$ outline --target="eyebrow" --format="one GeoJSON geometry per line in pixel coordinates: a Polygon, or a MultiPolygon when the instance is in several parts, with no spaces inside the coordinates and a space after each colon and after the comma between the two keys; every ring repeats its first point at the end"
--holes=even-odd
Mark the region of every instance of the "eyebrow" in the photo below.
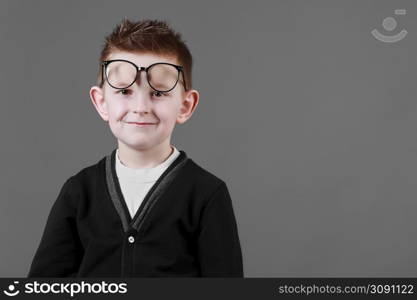
{"type": "Polygon", "coordinates": [[[118,81],[114,82],[114,85],[120,85],[118,86],[123,85],[124,86],[130,84],[126,81],[116,80],[118,81]]]}
{"type": "Polygon", "coordinates": [[[168,86],[164,84],[160,84],[156,86],[155,87],[155,88],[160,89],[168,89],[168,86]]]}

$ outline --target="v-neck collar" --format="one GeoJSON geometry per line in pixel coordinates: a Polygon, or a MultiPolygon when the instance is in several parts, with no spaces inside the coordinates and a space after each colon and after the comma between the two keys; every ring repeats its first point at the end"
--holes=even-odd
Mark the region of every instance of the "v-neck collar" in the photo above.
{"type": "MultiPolygon", "coordinates": [[[[116,149],[115,162],[115,167],[118,179],[123,183],[124,180],[137,184],[150,183],[155,183],[156,181],[167,167],[180,155],[179,151],[177,150],[175,146],[171,146],[172,150],[168,157],[162,162],[157,165],[152,167],[142,168],[134,168],[128,167],[121,161],[119,157],[120,153],[119,149],[116,149]]],[[[122,183],[122,191],[123,189],[123,185],[122,183]]]]}
{"type": "Polygon", "coordinates": [[[106,181],[110,197],[121,220],[124,231],[127,232],[131,227],[138,231],[139,231],[145,218],[155,203],[160,197],[185,164],[188,158],[186,154],[183,150],[179,150],[180,154],[161,175],[148,192],[144,198],[140,206],[132,218],[129,212],[121,190],[115,167],[116,151],[118,149],[114,149],[112,153],[106,157],[106,181]]]}

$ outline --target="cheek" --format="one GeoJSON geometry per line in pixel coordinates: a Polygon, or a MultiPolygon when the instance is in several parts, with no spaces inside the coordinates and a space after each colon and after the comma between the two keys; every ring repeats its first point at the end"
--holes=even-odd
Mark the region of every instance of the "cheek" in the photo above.
{"type": "Polygon", "coordinates": [[[109,111],[108,109],[109,116],[109,120],[108,124],[113,134],[117,137],[119,137],[123,129],[123,124],[121,121],[125,116],[128,111],[127,109],[120,105],[111,105],[113,106],[109,106],[109,111]]]}
{"type": "Polygon", "coordinates": [[[162,105],[159,107],[155,107],[155,112],[158,117],[161,121],[163,121],[168,124],[175,123],[177,115],[178,115],[178,107],[172,104],[170,105],[162,105]]]}
{"type": "Polygon", "coordinates": [[[126,114],[127,114],[128,110],[127,106],[120,103],[120,104],[111,103],[113,104],[111,105],[109,105],[108,114],[109,112],[109,121],[114,124],[118,123],[119,121],[123,119],[126,114]]]}

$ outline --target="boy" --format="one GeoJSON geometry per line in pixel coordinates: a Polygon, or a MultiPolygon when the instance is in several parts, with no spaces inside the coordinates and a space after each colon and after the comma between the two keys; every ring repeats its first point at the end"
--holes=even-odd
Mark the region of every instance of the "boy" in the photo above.
{"type": "Polygon", "coordinates": [[[27,277],[243,277],[242,257],[236,222],[229,193],[225,182],[196,164],[183,150],[179,150],[170,144],[171,135],[176,123],[182,124],[190,118],[198,103],[199,93],[193,89],[191,77],[192,57],[180,34],[176,33],[164,22],[153,20],[146,20],[134,23],[125,18],[106,39],[101,55],[98,84],[90,89],[90,97],[101,118],[108,123],[112,132],[118,141],[118,148],[95,164],[83,169],[65,182],[50,212],[40,244],[27,277]]]}

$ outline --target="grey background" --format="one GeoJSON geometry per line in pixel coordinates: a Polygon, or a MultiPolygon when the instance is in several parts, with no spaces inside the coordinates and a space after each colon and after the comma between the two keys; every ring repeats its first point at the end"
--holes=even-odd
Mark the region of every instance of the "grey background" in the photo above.
{"type": "Polygon", "coordinates": [[[417,210],[417,122],[416,89],[417,3],[413,1],[233,1],[220,3],[205,1],[0,1],[0,91],[1,95],[0,124],[1,132],[0,277],[25,276],[39,242],[51,206],[66,179],[83,168],[95,163],[114,149],[116,141],[107,125],[99,118],[88,96],[89,89],[95,82],[99,52],[105,37],[123,17],[165,19],[182,34],[194,56],[194,86],[201,94],[199,107],[188,123],[176,127],[171,142],[198,163],[227,182],[233,201],[242,247],[246,277],[315,276],[417,276],[417,227],[415,217],[417,210]],[[392,44],[377,41],[370,33],[375,27],[383,34],[382,19],[393,16],[399,24],[393,35],[404,28],[409,32],[405,40],[392,44]],[[407,9],[406,16],[394,16],[394,9],[407,9]]]}

